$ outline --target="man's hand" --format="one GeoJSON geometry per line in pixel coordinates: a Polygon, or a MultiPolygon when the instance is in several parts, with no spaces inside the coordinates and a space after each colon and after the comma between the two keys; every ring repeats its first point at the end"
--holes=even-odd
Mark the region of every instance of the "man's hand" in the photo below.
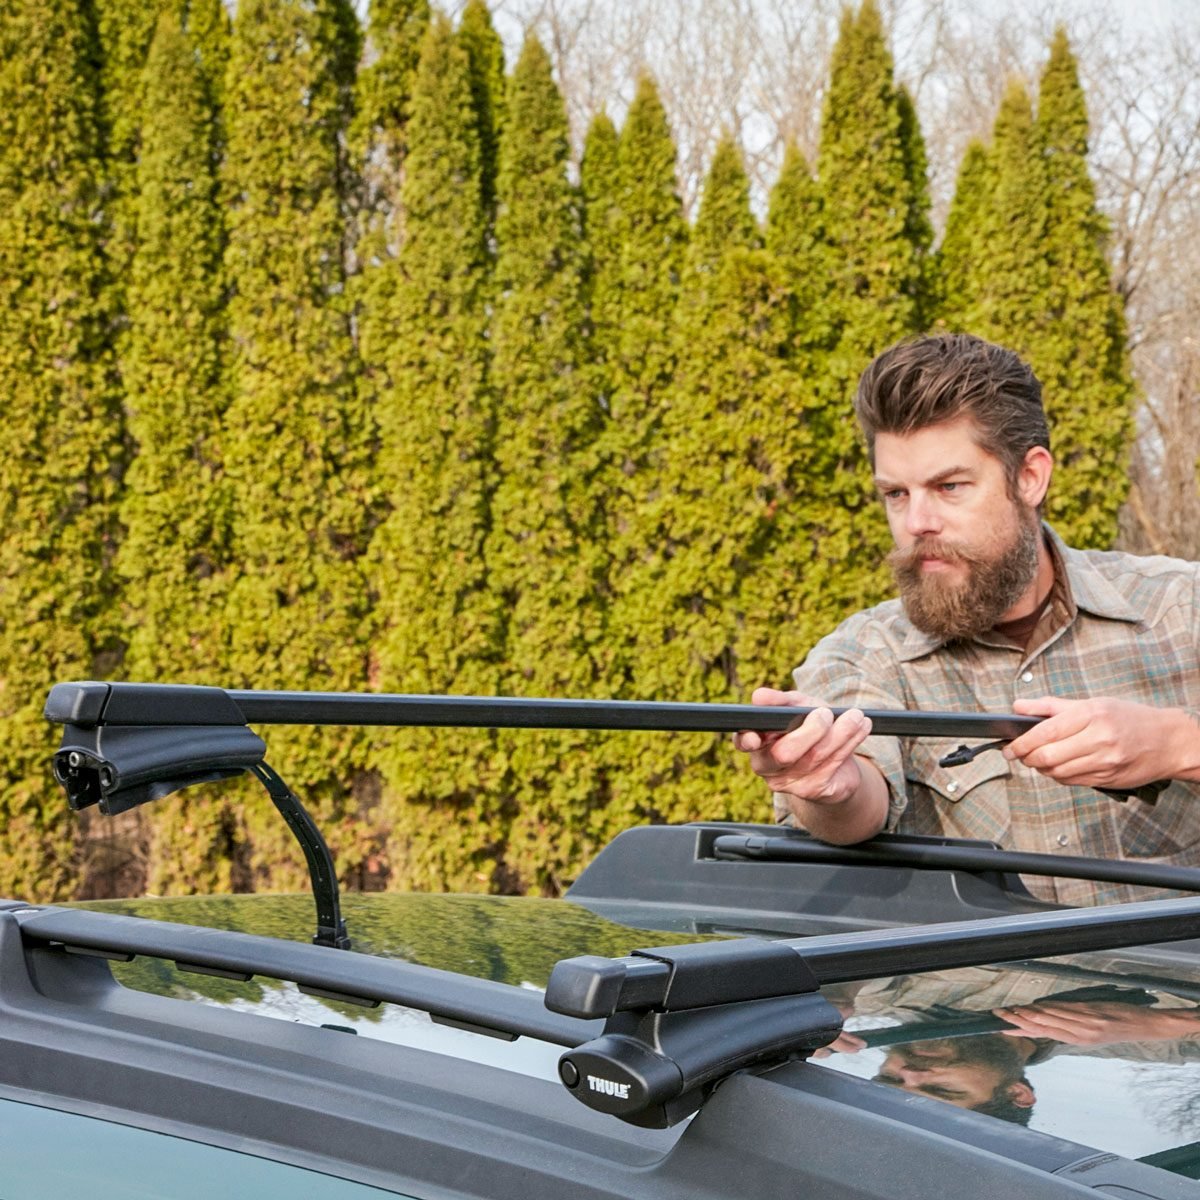
{"type": "Polygon", "coordinates": [[[1132,788],[1160,779],[1189,778],[1200,755],[1200,729],[1182,709],[1162,709],[1137,703],[1107,698],[1080,700],[1045,697],[1014,702],[1015,713],[1048,718],[1004,748],[1005,758],[1015,759],[1061,783],[1078,786],[1132,788]]]}
{"type": "Polygon", "coordinates": [[[1052,1039],[1070,1045],[1096,1045],[1157,1040],[1173,1040],[1200,1032],[1200,1012],[1196,1009],[1164,1009],[1118,1002],[1047,1001],[1026,1005],[992,1010],[1014,1028],[1002,1031],[1005,1035],[1052,1039]]]}
{"type": "Polygon", "coordinates": [[[859,709],[849,709],[835,720],[831,711],[820,700],[792,691],[759,688],[752,694],[752,703],[765,706],[804,706],[814,710],[793,730],[766,732],[750,731],[734,734],[734,746],[749,755],[751,767],[774,792],[784,793],[815,804],[838,804],[852,796],[861,786],[862,776],[854,751],[871,732],[871,723],[859,709]]]}

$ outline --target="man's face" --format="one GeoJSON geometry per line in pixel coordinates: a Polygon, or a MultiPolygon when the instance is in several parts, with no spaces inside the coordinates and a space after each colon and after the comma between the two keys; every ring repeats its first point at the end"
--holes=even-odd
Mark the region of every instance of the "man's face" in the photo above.
{"type": "Polygon", "coordinates": [[[1014,607],[1033,583],[1038,568],[1039,525],[1036,510],[1011,496],[1002,463],[975,443],[970,420],[961,418],[904,435],[880,433],[875,441],[875,479],[897,547],[888,557],[908,618],[923,631],[942,640],[971,637],[990,629],[1014,607]]]}
{"type": "MultiPolygon", "coordinates": [[[[1023,1069],[1014,1047],[1001,1044],[996,1053],[982,1054],[970,1053],[968,1047],[957,1046],[955,1040],[947,1039],[900,1046],[891,1049],[874,1080],[907,1092],[936,1098],[963,1108],[976,1109],[994,1100],[999,1090],[1021,1091],[1016,1100],[1034,1101],[1028,1085],[1019,1084],[1023,1069]]],[[[977,1042],[982,1039],[974,1038],[963,1041],[977,1042]]]]}

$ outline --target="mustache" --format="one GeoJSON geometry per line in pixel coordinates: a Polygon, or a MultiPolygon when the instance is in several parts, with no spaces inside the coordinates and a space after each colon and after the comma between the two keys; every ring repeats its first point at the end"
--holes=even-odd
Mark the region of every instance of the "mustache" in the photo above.
{"type": "Polygon", "coordinates": [[[896,547],[887,555],[887,564],[894,570],[905,574],[915,572],[923,559],[934,558],[953,564],[975,566],[986,560],[962,544],[935,537],[917,538],[907,548],[896,547]]]}

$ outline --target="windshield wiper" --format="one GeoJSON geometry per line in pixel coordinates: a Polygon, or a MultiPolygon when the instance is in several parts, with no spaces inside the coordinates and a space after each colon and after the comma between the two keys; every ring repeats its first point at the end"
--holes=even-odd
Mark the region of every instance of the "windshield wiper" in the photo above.
{"type": "Polygon", "coordinates": [[[888,867],[906,866],[924,869],[1002,872],[1060,878],[1069,878],[1200,892],[1200,869],[1124,860],[1101,860],[1076,856],[1044,854],[980,847],[872,841],[846,846],[829,845],[798,832],[787,834],[780,833],[769,836],[730,833],[716,836],[712,852],[715,859],[775,862],[799,862],[888,867]]]}

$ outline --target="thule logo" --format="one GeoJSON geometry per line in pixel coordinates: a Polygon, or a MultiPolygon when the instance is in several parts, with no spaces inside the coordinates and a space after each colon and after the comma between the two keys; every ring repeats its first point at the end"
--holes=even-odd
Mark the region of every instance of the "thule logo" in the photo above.
{"type": "Polygon", "coordinates": [[[629,1099],[630,1083],[621,1083],[592,1075],[587,1075],[587,1082],[590,1090],[619,1099],[629,1099]]]}

